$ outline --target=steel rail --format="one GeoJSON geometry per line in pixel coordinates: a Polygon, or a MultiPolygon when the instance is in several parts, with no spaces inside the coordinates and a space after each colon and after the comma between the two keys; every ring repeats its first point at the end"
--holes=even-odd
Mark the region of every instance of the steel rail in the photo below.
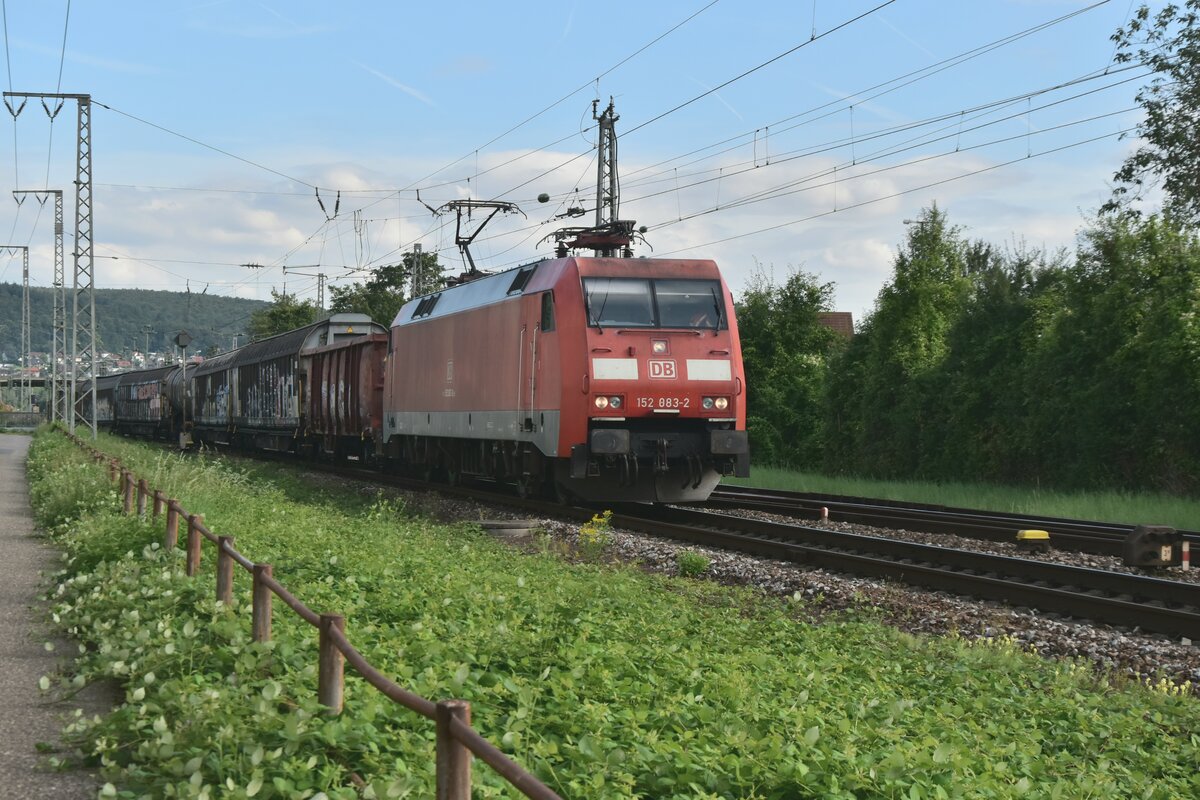
{"type": "MultiPolygon", "coordinates": [[[[1004,512],[980,511],[938,506],[893,504],[889,501],[873,501],[722,485],[713,494],[706,505],[712,508],[746,508],[802,518],[820,518],[822,508],[826,508],[830,519],[879,527],[900,528],[931,533],[945,533],[1012,543],[1018,530],[1032,528],[1048,530],[1055,548],[1109,555],[1122,555],[1124,538],[1136,527],[1130,524],[1098,522],[1004,512]]],[[[1200,545],[1200,532],[1180,531],[1185,540],[1200,545]]]]}
{"type": "Polygon", "coordinates": [[[712,513],[671,508],[641,506],[621,509],[613,517],[612,524],[658,535],[856,574],[888,578],[912,585],[964,594],[1081,618],[1189,638],[1200,638],[1200,585],[1087,568],[987,554],[712,513]]]}

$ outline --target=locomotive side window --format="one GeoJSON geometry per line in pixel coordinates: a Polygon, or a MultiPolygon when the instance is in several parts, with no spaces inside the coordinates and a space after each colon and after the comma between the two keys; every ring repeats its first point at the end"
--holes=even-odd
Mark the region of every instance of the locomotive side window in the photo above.
{"type": "Polygon", "coordinates": [[[650,327],[656,325],[650,282],[643,279],[590,277],[583,280],[589,326],[650,327]]]}
{"type": "Polygon", "coordinates": [[[414,319],[431,314],[441,295],[440,293],[423,298],[418,304],[411,317],[414,319]]]}
{"type": "Polygon", "coordinates": [[[520,269],[513,279],[506,294],[513,294],[523,291],[533,274],[537,266],[536,264],[531,266],[520,269]]]}
{"type": "Polygon", "coordinates": [[[654,282],[659,315],[659,326],[666,328],[691,328],[714,329],[721,326],[724,321],[724,302],[719,282],[704,280],[671,280],[661,279],[654,282]]]}
{"type": "Polygon", "coordinates": [[[555,321],[553,297],[552,292],[548,291],[541,294],[541,317],[540,328],[542,332],[549,332],[555,330],[555,321]]]}

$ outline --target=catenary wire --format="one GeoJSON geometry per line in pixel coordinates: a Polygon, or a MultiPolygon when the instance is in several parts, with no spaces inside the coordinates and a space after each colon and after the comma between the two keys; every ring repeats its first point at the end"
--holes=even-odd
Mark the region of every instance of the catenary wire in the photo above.
{"type": "MultiPolygon", "coordinates": [[[[549,105],[510,128],[483,145],[473,149],[472,153],[490,146],[584,90],[637,56],[716,4],[720,0],[712,0],[703,7],[601,73],[549,105]]],[[[406,188],[413,188],[438,174],[470,157],[471,153],[468,153],[410,184],[406,188]]]]}
{"type": "MultiPolygon", "coordinates": [[[[1101,87],[1047,103],[1040,106],[966,128],[958,129],[953,133],[931,139],[928,137],[947,129],[945,128],[920,135],[898,145],[885,155],[892,155],[921,146],[976,131],[1026,116],[1032,111],[1040,111],[1145,77],[1145,73],[1101,87]]],[[[802,158],[844,148],[850,144],[886,137],[898,132],[955,118],[961,112],[955,112],[899,127],[890,131],[876,132],[855,138],[844,138],[831,143],[816,145],[775,160],[769,166],[776,166],[802,158]]],[[[669,188],[636,197],[626,201],[632,203],[678,190],[669,188]]],[[[723,173],[725,178],[754,171],[761,167],[745,167],[723,173]]],[[[687,189],[711,182],[720,178],[705,178],[678,188],[687,189]]],[[[996,108],[1010,107],[1016,100],[1008,98],[995,103],[996,108]]],[[[872,154],[856,159],[857,164],[880,156],[880,150],[872,154]]],[[[762,194],[773,191],[779,187],[772,187],[755,193],[762,194]]],[[[1023,100],[1041,93],[1037,92],[1018,98],[1023,100]]],[[[736,205],[735,201],[721,205],[728,207],[736,205]]],[[[972,111],[989,106],[976,106],[972,111]]]]}
{"type": "Polygon", "coordinates": [[[153,122],[92,99],[92,103],[120,115],[171,135],[226,156],[254,167],[266,171],[293,182],[317,190],[315,185],[272,168],[201,141],[185,134],[175,131],[153,122]]]}
{"type": "MultiPolygon", "coordinates": [[[[60,54],[60,60],[56,85],[55,94],[61,93],[62,79],[65,62],[65,56],[70,17],[71,0],[67,0],[60,54]]],[[[54,115],[50,120],[48,137],[46,171],[43,186],[48,188],[53,149],[54,115]]]]}
{"type": "MultiPolygon", "coordinates": [[[[900,164],[886,166],[874,171],[849,176],[839,179],[841,183],[875,175],[893,170],[900,169],[914,164],[952,156],[959,153],[1016,140],[1025,140],[1029,134],[1022,133],[1020,134],[965,148],[934,154],[900,164]]],[[[1058,126],[1043,128],[1032,135],[1037,135],[1072,126],[1119,114],[1126,113],[1132,109],[1123,110],[1095,116],[1058,126]]],[[[713,208],[684,217],[685,220],[698,216],[725,211],[732,207],[723,205],[719,208],[713,208]]],[[[529,228],[522,228],[514,231],[509,231],[489,237],[483,239],[496,239],[517,234],[523,232],[529,228]]],[[[661,230],[679,222],[679,219],[665,221],[651,226],[655,230],[661,230]]],[[[1076,146],[1106,139],[1116,134],[1105,134],[1070,146],[1076,146]]],[[[829,174],[835,170],[827,170],[811,177],[810,181],[829,174]]],[[[541,222],[528,227],[537,228],[549,224],[552,220],[541,222]]],[[[1057,152],[1062,148],[1055,148],[1042,154],[1057,152]]],[[[508,262],[497,267],[501,268],[517,262],[508,262]]],[[[979,172],[972,172],[962,177],[968,177],[979,172]]],[[[1004,165],[1015,163],[1015,161],[1004,162],[1004,165]]],[[[834,182],[830,182],[821,186],[830,185],[834,182]]],[[[1033,158],[1040,154],[1033,154],[1033,158]]],[[[847,206],[847,208],[857,206],[847,206]]]]}
{"type": "Polygon", "coordinates": [[[1017,158],[984,167],[965,173],[856,203],[782,223],[726,237],[665,252],[659,255],[668,256],[696,249],[709,247],[735,240],[772,231],[880,202],[978,175],[1043,156],[1065,151],[1074,148],[1128,134],[1137,129],[1132,127],[1109,133],[1042,151],[1021,156],[1017,158]]]}
{"type": "MultiPolygon", "coordinates": [[[[647,170],[651,170],[684,158],[749,137],[764,127],[772,129],[834,106],[840,106],[828,113],[799,124],[804,125],[841,112],[844,104],[851,100],[858,104],[864,103],[935,75],[1086,13],[1105,5],[1109,0],[1096,3],[985,44],[850,94],[767,124],[752,131],[747,131],[714,143],[627,173],[627,179],[647,170]]],[[[797,125],[775,131],[781,133],[794,129],[797,125]]],[[[719,155],[729,149],[713,154],[719,155]]]]}
{"type": "Polygon", "coordinates": [[[809,39],[787,50],[696,96],[635,126],[627,131],[622,135],[627,136],[684,108],[699,100],[724,88],[827,36],[844,28],[896,2],[896,0],[884,0],[886,1],[862,13],[816,35],[809,39]]]}

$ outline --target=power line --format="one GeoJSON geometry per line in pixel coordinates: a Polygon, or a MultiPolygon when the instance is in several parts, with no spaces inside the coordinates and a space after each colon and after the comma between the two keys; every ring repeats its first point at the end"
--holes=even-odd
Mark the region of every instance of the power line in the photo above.
{"type": "Polygon", "coordinates": [[[978,175],[1028,160],[1124,135],[1137,128],[1127,128],[1116,132],[1102,135],[1036,153],[1032,153],[1007,161],[981,168],[965,173],[896,192],[805,217],[708,242],[689,246],[660,254],[663,257],[700,248],[706,248],[731,241],[772,231],[880,202],[978,175]]]}
{"type": "Polygon", "coordinates": [[[626,131],[623,135],[627,136],[667,116],[756,72],[795,52],[896,2],[896,0],[886,0],[884,2],[811,38],[724,82],[652,118],[641,123],[626,131]]]}
{"type": "MultiPolygon", "coordinates": [[[[622,134],[626,136],[659,120],[781,59],[812,43],[841,29],[897,1],[895,0],[887,0],[883,3],[857,16],[845,21],[782,53],[726,81],[721,84],[694,97],[638,125],[622,134]]],[[[497,198],[502,198],[523,187],[589,154],[591,150],[589,149],[532,178],[521,183],[498,195],[497,198]]]]}
{"type": "MultiPolygon", "coordinates": [[[[61,93],[62,78],[65,61],[65,55],[70,16],[71,0],[67,0],[60,54],[60,61],[55,92],[57,94],[61,93]]],[[[54,123],[55,115],[51,115],[48,138],[45,185],[48,187],[53,146],[54,123]]]]}
{"type": "MultiPolygon", "coordinates": [[[[7,80],[10,94],[13,88],[11,62],[7,18],[7,5],[6,0],[0,0],[0,12],[3,18],[3,26],[7,80]]],[[[13,126],[14,184],[20,185],[18,148],[18,134],[17,115],[13,113],[13,126]]],[[[9,236],[10,242],[15,232],[20,213],[20,205],[18,211],[14,217],[12,229],[9,236]]]]}
{"type": "Polygon", "coordinates": [[[594,84],[598,84],[599,80],[617,69],[715,5],[720,0],[712,0],[703,7],[601,73],[539,111],[477,148],[405,187],[407,189],[414,187],[470,157],[472,153],[488,147],[564,102],[568,99],[594,84]]]}
{"type": "Polygon", "coordinates": [[[1127,108],[1054,126],[1043,128],[1029,134],[1018,134],[946,152],[927,155],[904,162],[850,175],[839,180],[836,176],[839,169],[846,169],[845,165],[833,167],[781,187],[764,191],[730,203],[690,214],[653,226],[655,230],[661,230],[681,222],[714,213],[792,195],[858,179],[875,176],[887,172],[959,154],[1014,141],[1026,140],[1032,135],[1039,135],[1131,112],[1137,108],[1127,108]],[[821,184],[801,185],[831,175],[835,176],[833,180],[821,184]]]}
{"type": "MultiPolygon", "coordinates": [[[[1027,99],[1078,83],[1074,81],[1058,86],[996,101],[902,125],[886,130],[811,146],[798,151],[790,151],[766,166],[776,166],[810,156],[924,127],[971,113],[977,118],[986,110],[998,110],[1027,99]]],[[[970,127],[951,126],[920,135],[899,144],[910,145],[883,154],[894,155],[916,147],[955,137],[1025,116],[1034,111],[1040,111],[1140,79],[1148,73],[1145,73],[1051,102],[1011,115],[970,127]],[[955,127],[957,132],[931,139],[927,137],[950,128],[955,127]]],[[[728,171],[717,177],[698,180],[684,186],[661,190],[627,200],[632,203],[675,191],[692,188],[717,180],[733,177],[760,169],[759,165],[743,166],[746,162],[727,166],[728,171]]],[[[879,157],[882,150],[855,160],[860,163],[879,157]]],[[[769,188],[759,193],[773,191],[769,188]]],[[[1099,73],[1096,78],[1105,76],[1099,73]]]]}
{"type": "MultiPolygon", "coordinates": [[[[794,194],[798,192],[835,185],[852,180],[869,177],[926,162],[955,155],[960,152],[964,152],[1013,141],[1026,139],[1031,135],[1038,135],[1098,120],[1103,118],[1125,113],[1135,109],[1130,108],[1073,121],[1056,126],[1044,128],[1031,134],[1023,133],[998,139],[992,141],[950,151],[925,156],[899,164],[891,165],[867,172],[860,173],[843,178],[791,191],[786,194],[794,194]]],[[[656,230],[661,230],[682,221],[709,214],[725,211],[747,203],[741,202],[735,202],[660,223],[650,226],[656,230]]],[[[1047,154],[1093,142],[1107,139],[1114,135],[1119,135],[1125,131],[1121,131],[1116,134],[1107,134],[1060,148],[1051,149],[1040,153],[1036,153],[997,165],[1004,166],[1029,158],[1047,154]]],[[[530,229],[536,229],[552,222],[552,219],[545,222],[538,223],[516,230],[485,237],[484,241],[516,235],[530,229]]],[[[800,181],[792,182],[798,184],[837,174],[842,167],[833,167],[814,174],[800,181]]],[[[987,171],[996,167],[990,167],[966,174],[958,177],[967,177],[987,171]]],[[[496,266],[497,270],[524,260],[522,259],[517,261],[510,262],[496,266]]],[[[824,212],[797,222],[828,215],[834,212],[824,212]]],[[[857,207],[867,203],[860,203],[837,209],[839,211],[857,207]]],[[[769,197],[763,197],[758,200],[771,200],[785,195],[777,194],[769,197]]],[[[939,181],[910,191],[937,185],[947,181],[939,181]]],[[[777,188],[787,188],[787,183],[783,186],[777,188]]],[[[504,253],[513,248],[509,247],[504,253]]],[[[767,228],[766,230],[772,230],[775,228],[767,228]]],[[[698,245],[694,247],[700,247],[705,245],[698,245]]],[[[859,163],[866,163],[864,160],[859,163]]]]}
{"type": "Polygon", "coordinates": [[[225,150],[221,148],[206,143],[187,135],[170,129],[132,114],[93,100],[93,104],[168,134],[263,170],[315,190],[319,188],[313,184],[225,150]]]}
{"type": "MultiPolygon", "coordinates": [[[[853,100],[855,104],[861,104],[893,92],[989,53],[1091,11],[1105,4],[1110,0],[1103,1],[1044,22],[907,73],[858,91],[846,96],[771,122],[752,131],[747,131],[628,173],[624,182],[638,174],[708,150],[745,139],[766,128],[781,134],[841,112],[848,101],[853,100]],[[840,106],[825,114],[779,130],[778,126],[794,121],[831,107],[840,106]]],[[[730,147],[712,154],[716,156],[736,148],[730,147]]],[[[632,185],[638,182],[633,180],[626,185],[632,185]]]]}

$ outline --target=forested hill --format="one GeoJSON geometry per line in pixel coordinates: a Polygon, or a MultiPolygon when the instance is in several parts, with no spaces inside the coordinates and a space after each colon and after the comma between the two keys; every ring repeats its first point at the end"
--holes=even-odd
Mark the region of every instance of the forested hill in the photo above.
{"type": "MultiPolygon", "coordinates": [[[[118,353],[135,349],[140,352],[146,345],[145,325],[150,327],[149,351],[162,352],[174,347],[171,341],[178,330],[185,329],[194,336],[191,349],[204,352],[214,345],[226,350],[231,346],[233,334],[246,332],[252,312],[266,305],[261,301],[206,294],[128,289],[96,289],[96,313],[101,351],[118,353]]],[[[0,283],[0,361],[14,360],[19,355],[22,313],[22,285],[15,283],[0,283]]],[[[30,287],[31,320],[31,351],[48,352],[51,348],[53,303],[51,288],[30,287]]],[[[67,311],[69,317],[73,294],[68,286],[67,311]]]]}

